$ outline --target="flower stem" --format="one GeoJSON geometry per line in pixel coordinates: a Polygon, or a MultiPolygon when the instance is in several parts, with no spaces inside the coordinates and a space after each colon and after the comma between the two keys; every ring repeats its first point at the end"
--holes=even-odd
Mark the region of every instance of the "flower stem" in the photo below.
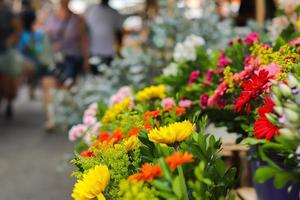
{"type": "Polygon", "coordinates": [[[188,194],[186,184],[184,175],[183,171],[182,166],[178,166],[177,168],[178,168],[180,182],[180,186],[182,191],[183,196],[183,200],[188,200],[189,198],[188,199],[188,194]]]}

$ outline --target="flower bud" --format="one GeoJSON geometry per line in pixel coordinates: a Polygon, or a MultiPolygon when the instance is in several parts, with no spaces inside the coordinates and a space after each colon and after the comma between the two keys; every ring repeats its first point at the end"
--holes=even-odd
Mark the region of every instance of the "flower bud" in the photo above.
{"type": "Polygon", "coordinates": [[[277,86],[273,87],[272,86],[272,91],[275,95],[276,96],[279,98],[282,96],[281,92],[277,86]]]}
{"type": "Polygon", "coordinates": [[[284,107],[288,108],[296,112],[298,111],[298,105],[292,102],[288,102],[284,104],[284,107]]]}
{"type": "Polygon", "coordinates": [[[287,139],[294,140],[296,136],[295,131],[293,129],[283,128],[281,129],[279,129],[279,133],[284,137],[287,139]]]}
{"type": "Polygon", "coordinates": [[[269,113],[267,114],[266,115],[267,119],[273,124],[275,125],[278,124],[278,118],[275,114],[269,113]]]}
{"type": "Polygon", "coordinates": [[[292,91],[287,85],[283,84],[279,84],[278,86],[280,91],[285,97],[288,97],[292,96],[292,91]]]}
{"type": "Polygon", "coordinates": [[[274,110],[278,115],[282,115],[283,113],[283,107],[279,106],[275,106],[274,109],[274,110]]]}
{"type": "Polygon", "coordinates": [[[276,106],[281,106],[281,102],[279,98],[280,98],[280,97],[276,95],[272,95],[272,99],[276,106]]]}
{"type": "Polygon", "coordinates": [[[284,112],[287,119],[291,122],[297,122],[299,120],[299,116],[298,113],[290,109],[284,109],[284,112]]]}
{"type": "Polygon", "coordinates": [[[288,74],[287,79],[287,81],[290,87],[294,87],[298,85],[298,81],[297,80],[292,74],[288,74]]]}

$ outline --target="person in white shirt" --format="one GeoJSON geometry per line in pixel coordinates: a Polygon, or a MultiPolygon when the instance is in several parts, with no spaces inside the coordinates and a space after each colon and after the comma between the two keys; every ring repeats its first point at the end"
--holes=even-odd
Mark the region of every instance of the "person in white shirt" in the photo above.
{"type": "MultiPolygon", "coordinates": [[[[92,5],[87,11],[85,15],[85,19],[89,30],[90,48],[90,54],[93,58],[97,57],[103,63],[109,66],[115,54],[118,53],[122,43],[122,18],[120,14],[115,10],[109,6],[109,0],[102,0],[100,4],[92,5]],[[115,44],[117,45],[117,49],[113,49],[115,44]]],[[[97,68],[93,63],[91,63],[92,67],[92,72],[97,75],[97,68]]]]}

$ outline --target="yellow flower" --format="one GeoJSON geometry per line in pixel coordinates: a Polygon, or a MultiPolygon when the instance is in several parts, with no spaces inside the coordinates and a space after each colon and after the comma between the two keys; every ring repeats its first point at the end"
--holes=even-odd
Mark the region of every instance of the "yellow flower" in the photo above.
{"type": "Polygon", "coordinates": [[[177,142],[180,142],[184,140],[192,134],[194,130],[194,126],[191,122],[187,121],[182,121],[184,122],[178,122],[171,124],[167,126],[161,127],[158,129],[153,129],[149,132],[148,136],[150,141],[157,143],[169,144],[173,144],[177,142]]]}
{"type": "Polygon", "coordinates": [[[140,142],[137,136],[132,136],[130,137],[126,140],[124,142],[125,147],[127,151],[129,151],[135,149],[140,143],[140,142]]]}
{"type": "Polygon", "coordinates": [[[224,70],[223,75],[224,73],[224,81],[228,84],[228,88],[226,92],[233,92],[234,88],[234,87],[233,72],[232,74],[230,66],[227,66],[224,70]]]}
{"type": "Polygon", "coordinates": [[[109,123],[115,120],[117,116],[126,110],[128,110],[130,108],[131,100],[130,98],[127,98],[122,101],[114,105],[109,109],[106,111],[101,121],[104,125],[105,124],[109,123]]]}
{"type": "Polygon", "coordinates": [[[105,189],[109,183],[110,179],[110,174],[107,166],[99,165],[90,170],[83,176],[82,180],[78,180],[74,187],[72,195],[73,200],[91,200],[95,198],[99,200],[105,200],[105,198],[103,194],[102,193],[105,189]]]}
{"type": "Polygon", "coordinates": [[[157,86],[151,86],[146,88],[141,91],[138,92],[136,96],[136,99],[140,101],[147,101],[154,98],[165,98],[166,94],[165,96],[166,89],[164,85],[159,85],[157,86]]]}

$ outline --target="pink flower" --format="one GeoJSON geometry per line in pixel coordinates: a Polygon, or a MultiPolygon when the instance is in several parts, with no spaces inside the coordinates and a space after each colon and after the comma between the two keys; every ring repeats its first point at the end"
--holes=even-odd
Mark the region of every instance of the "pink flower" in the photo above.
{"type": "Polygon", "coordinates": [[[98,104],[96,103],[91,103],[93,104],[89,105],[88,109],[95,110],[95,112],[98,108],[98,104]]]}
{"type": "Polygon", "coordinates": [[[189,85],[190,85],[196,81],[200,75],[200,71],[198,70],[194,70],[196,71],[191,72],[189,79],[189,85]]]}
{"type": "Polygon", "coordinates": [[[232,40],[231,39],[228,43],[229,46],[233,46],[233,44],[234,44],[232,40]]]}
{"type": "Polygon", "coordinates": [[[204,76],[205,77],[204,80],[205,78],[204,82],[207,84],[213,82],[214,70],[213,69],[209,69],[209,71],[208,69],[204,76]]]}
{"type": "Polygon", "coordinates": [[[228,87],[227,83],[226,82],[222,82],[215,91],[213,95],[209,97],[207,104],[207,106],[211,106],[218,105],[218,103],[219,99],[223,96],[226,91],[228,87]]]}
{"type": "Polygon", "coordinates": [[[120,102],[129,97],[131,99],[133,99],[133,96],[131,88],[127,86],[120,88],[117,93],[111,96],[110,101],[110,105],[114,105],[120,102]]]}
{"type": "Polygon", "coordinates": [[[293,40],[288,43],[289,45],[294,46],[300,45],[300,37],[297,38],[293,40]]]}
{"type": "Polygon", "coordinates": [[[260,39],[259,36],[260,35],[256,32],[251,32],[253,33],[248,34],[246,38],[245,39],[246,44],[248,45],[252,45],[252,44],[260,39]]]}
{"type": "Polygon", "coordinates": [[[89,126],[90,126],[94,125],[97,121],[97,119],[95,117],[91,116],[84,116],[83,119],[83,124],[89,126]]]}
{"type": "Polygon", "coordinates": [[[97,137],[100,133],[99,129],[101,126],[100,122],[98,122],[94,124],[92,128],[93,130],[93,132],[97,137]]]}
{"type": "Polygon", "coordinates": [[[166,98],[161,101],[161,105],[166,108],[172,108],[173,106],[174,104],[175,106],[175,103],[173,99],[174,98],[167,97],[169,98],[166,98]]]}
{"type": "Polygon", "coordinates": [[[225,67],[232,63],[232,60],[228,58],[225,57],[225,53],[223,52],[222,51],[218,60],[217,66],[221,68],[221,67],[225,67]]]}
{"type": "Polygon", "coordinates": [[[269,74],[269,76],[274,77],[281,72],[280,69],[280,65],[279,65],[275,63],[271,63],[267,65],[262,67],[260,70],[266,70],[269,74]]]}
{"type": "Polygon", "coordinates": [[[180,100],[179,105],[179,106],[184,108],[188,108],[192,107],[193,103],[192,101],[187,99],[182,99],[184,100],[180,100]]]}
{"type": "Polygon", "coordinates": [[[73,126],[70,130],[68,134],[69,135],[69,139],[70,141],[74,141],[78,139],[79,138],[83,137],[83,136],[87,130],[87,126],[86,126],[82,124],[78,124],[78,125],[73,126]]]}
{"type": "Polygon", "coordinates": [[[240,43],[244,42],[243,41],[241,37],[239,35],[237,38],[237,42],[240,43]]]}
{"type": "Polygon", "coordinates": [[[88,110],[84,111],[84,116],[95,116],[96,114],[96,110],[90,109],[86,109],[88,110]]]}
{"type": "Polygon", "coordinates": [[[202,95],[200,97],[200,105],[202,108],[206,108],[208,106],[208,102],[209,96],[206,94],[202,95]]]}

